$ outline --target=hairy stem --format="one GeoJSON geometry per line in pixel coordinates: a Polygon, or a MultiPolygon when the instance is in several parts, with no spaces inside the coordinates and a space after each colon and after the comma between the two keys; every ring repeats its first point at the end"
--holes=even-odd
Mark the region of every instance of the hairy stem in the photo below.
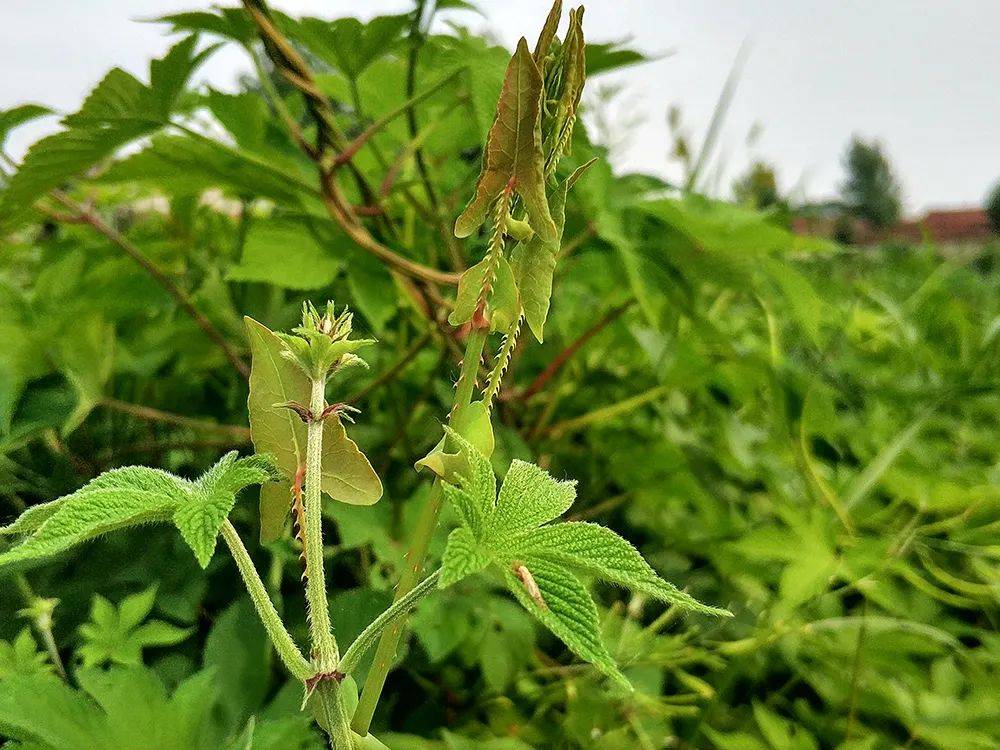
{"type": "Polygon", "coordinates": [[[373,646],[383,630],[404,618],[416,605],[423,598],[435,589],[440,573],[440,569],[428,576],[405,595],[397,599],[392,605],[369,624],[344,653],[339,669],[346,675],[350,674],[357,666],[364,654],[373,646]]]}
{"type": "Polygon", "coordinates": [[[313,671],[287,631],[237,531],[230,521],[226,520],[221,529],[222,536],[228,547],[238,568],[264,627],[281,660],[290,673],[299,680],[305,680],[313,671]]]}
{"type": "MultiPolygon", "coordinates": [[[[316,418],[308,424],[307,438],[304,503],[306,526],[305,530],[306,588],[312,644],[312,657],[319,671],[324,672],[336,669],[339,656],[336,642],[332,634],[325,582],[321,518],[321,467],[323,432],[323,420],[316,418]]],[[[325,376],[313,379],[310,406],[312,415],[320,415],[325,407],[325,376]]]]}

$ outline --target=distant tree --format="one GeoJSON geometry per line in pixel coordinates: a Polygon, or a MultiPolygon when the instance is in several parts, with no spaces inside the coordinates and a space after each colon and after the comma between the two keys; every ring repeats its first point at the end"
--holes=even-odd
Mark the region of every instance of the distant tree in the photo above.
{"type": "Polygon", "coordinates": [[[878,229],[888,228],[898,220],[901,210],[900,188],[886,156],[877,141],[866,142],[855,136],[848,147],[844,160],[847,178],[841,187],[842,200],[849,213],[878,229]]]}
{"type": "Polygon", "coordinates": [[[755,161],[744,175],[736,180],[733,185],[733,192],[737,202],[758,209],[765,209],[777,205],[781,199],[778,191],[776,175],[772,166],[760,161],[755,161]]]}
{"type": "Polygon", "coordinates": [[[991,227],[996,234],[1000,235],[1000,181],[998,181],[987,197],[984,205],[984,209],[991,227]]]}

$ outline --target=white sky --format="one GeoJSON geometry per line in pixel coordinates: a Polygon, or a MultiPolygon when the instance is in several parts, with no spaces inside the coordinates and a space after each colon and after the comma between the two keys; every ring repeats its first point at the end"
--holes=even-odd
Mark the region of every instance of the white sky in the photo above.
{"type": "MultiPolygon", "coordinates": [[[[777,165],[781,186],[816,199],[833,195],[842,176],[840,160],[852,132],[883,140],[902,183],[907,207],[912,213],[933,206],[977,204],[1000,176],[1000,0],[629,0],[589,0],[584,29],[591,40],[602,41],[633,37],[633,45],[650,52],[674,52],[664,59],[596,80],[623,84],[616,111],[628,120],[642,118],[625,145],[617,151],[616,165],[677,177],[665,156],[669,146],[664,112],[672,102],[680,105],[687,128],[700,139],[741,42],[749,39],[751,50],[718,150],[724,164],[723,192],[751,158],[762,158],[777,165]],[[751,147],[745,138],[756,122],[764,131],[751,147]]],[[[175,10],[208,8],[209,0],[4,0],[0,30],[0,109],[31,100],[71,111],[107,69],[116,64],[144,77],[147,59],[169,46],[161,26],[134,22],[175,10]]],[[[511,46],[522,33],[532,40],[548,8],[547,0],[478,0],[486,19],[467,12],[451,16],[476,29],[489,28],[511,46]]],[[[290,12],[332,17],[357,12],[357,0],[275,0],[274,5],[290,12]]],[[[226,87],[246,65],[240,53],[218,54],[202,71],[202,77],[226,87]]],[[[54,126],[50,122],[21,129],[10,141],[15,154],[54,126]]],[[[407,0],[367,0],[363,16],[409,8],[407,0]]]]}

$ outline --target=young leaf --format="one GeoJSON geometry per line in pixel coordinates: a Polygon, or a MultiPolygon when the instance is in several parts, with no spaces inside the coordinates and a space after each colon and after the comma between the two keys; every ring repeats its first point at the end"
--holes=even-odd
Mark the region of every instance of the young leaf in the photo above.
{"type": "Polygon", "coordinates": [[[59,506],[25,541],[0,555],[0,565],[50,556],[97,536],[117,529],[149,522],[167,520],[179,504],[187,499],[191,483],[159,470],[141,467],[127,467],[106,472],[73,494],[59,501],[59,506]]]}
{"type": "Polygon", "coordinates": [[[285,522],[289,514],[292,487],[290,482],[284,480],[277,482],[269,482],[261,485],[259,504],[260,526],[259,538],[262,544],[270,543],[280,538],[284,530],[285,522]]]}
{"type": "Polygon", "coordinates": [[[533,59],[541,71],[543,62],[550,50],[561,19],[562,9],[562,4],[561,0],[554,0],[553,4],[551,8],[541,31],[533,52],[533,59]]]}
{"type": "Polygon", "coordinates": [[[250,484],[264,484],[278,477],[267,456],[237,457],[235,450],[226,455],[194,484],[189,499],[178,507],[173,516],[174,523],[187,543],[195,554],[202,568],[207,567],[215,548],[218,534],[235,503],[237,493],[250,484]]]}
{"type": "Polygon", "coordinates": [[[415,464],[416,469],[425,468],[449,482],[454,482],[468,471],[470,456],[481,456],[488,467],[486,459],[493,453],[495,440],[488,411],[484,402],[476,401],[452,415],[450,428],[445,427],[445,434],[432,450],[415,464]],[[466,443],[475,447],[475,452],[462,449],[466,443]]]}
{"type": "Polygon", "coordinates": [[[540,124],[542,85],[541,76],[523,37],[508,66],[497,107],[496,117],[488,135],[481,171],[474,196],[455,224],[455,234],[459,237],[468,237],[483,223],[492,204],[510,182],[523,201],[532,229],[548,241],[555,240],[556,230],[545,196],[540,124]]]}
{"type": "Polygon", "coordinates": [[[22,676],[51,673],[52,667],[43,651],[39,650],[29,628],[25,627],[12,642],[0,640],[0,681],[18,675],[22,676]]]}
{"type": "Polygon", "coordinates": [[[635,591],[645,593],[661,601],[679,605],[687,609],[714,615],[730,615],[727,611],[705,605],[658,576],[632,544],[611,530],[597,524],[581,522],[566,522],[537,528],[521,535],[512,544],[521,555],[533,559],[544,559],[575,568],[609,582],[616,583],[635,591]]]}
{"type": "MultiPolygon", "coordinates": [[[[508,261],[502,256],[497,259],[497,264],[492,285],[492,293],[487,301],[486,315],[490,322],[490,331],[507,330],[520,310],[520,299],[514,274],[508,261]]],[[[454,307],[448,318],[449,323],[454,326],[459,326],[468,322],[473,318],[490,264],[490,258],[486,258],[465,271],[460,278],[454,307]]]]}
{"type": "MultiPolygon", "coordinates": [[[[301,369],[283,355],[287,348],[279,337],[257,321],[247,317],[245,323],[250,341],[252,360],[248,406],[252,441],[257,452],[273,454],[277,467],[287,480],[291,481],[305,461],[306,426],[296,412],[279,405],[291,402],[308,404],[310,396],[310,383],[301,369]]],[[[368,460],[346,433],[344,426],[337,417],[324,420],[322,467],[322,490],[333,499],[353,505],[371,505],[381,497],[382,485],[368,460]]]]}
{"type": "Polygon", "coordinates": [[[144,622],[152,610],[156,594],[155,585],[142,592],[126,597],[117,608],[101,595],[95,595],[92,600],[90,621],[80,626],[80,631],[83,641],[77,652],[86,668],[110,663],[128,666],[142,665],[142,653],[144,648],[174,645],[184,640],[193,632],[193,628],[179,628],[163,621],[155,620],[144,622]]]}
{"type": "Polygon", "coordinates": [[[588,591],[576,577],[559,565],[538,559],[529,566],[520,565],[521,577],[512,570],[504,569],[504,576],[507,586],[521,604],[533,614],[577,655],[595,666],[621,686],[631,689],[629,682],[619,670],[601,640],[597,609],[588,591]],[[524,581],[528,576],[538,590],[533,592],[528,588],[533,585],[524,581]]]}

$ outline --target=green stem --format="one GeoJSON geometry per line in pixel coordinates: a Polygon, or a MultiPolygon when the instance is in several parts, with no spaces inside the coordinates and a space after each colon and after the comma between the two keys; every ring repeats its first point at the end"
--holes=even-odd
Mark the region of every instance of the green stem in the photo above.
{"type": "Polygon", "coordinates": [[[222,537],[228,546],[266,631],[281,660],[291,674],[299,680],[304,680],[312,673],[312,669],[288,633],[237,531],[230,521],[226,520],[221,529],[222,537]]]}
{"type": "Polygon", "coordinates": [[[304,482],[306,596],[308,604],[313,660],[319,672],[327,672],[336,669],[339,657],[336,641],[332,634],[325,582],[322,532],[321,497],[321,472],[323,429],[323,421],[318,418],[325,407],[325,389],[326,377],[322,376],[313,380],[310,404],[310,412],[318,417],[310,421],[307,430],[306,466],[304,482]]]}
{"type": "MultiPolygon", "coordinates": [[[[406,619],[405,613],[393,621],[382,633],[376,651],[372,667],[367,676],[352,722],[353,730],[363,736],[367,734],[387,676],[393,662],[406,619]]],[[[435,479],[421,514],[405,559],[405,566],[395,593],[395,602],[399,603],[414,589],[418,581],[443,502],[443,492],[440,479],[435,479]]],[[[473,329],[466,342],[466,349],[457,386],[454,404],[449,421],[458,413],[469,406],[474,391],[477,373],[488,333],[487,329],[473,329]]]]}
{"type": "Polygon", "coordinates": [[[405,595],[396,600],[392,605],[369,624],[344,653],[339,669],[343,674],[348,675],[355,669],[363,656],[375,643],[382,631],[405,617],[421,599],[435,589],[441,571],[439,569],[427,577],[405,595]]]}

